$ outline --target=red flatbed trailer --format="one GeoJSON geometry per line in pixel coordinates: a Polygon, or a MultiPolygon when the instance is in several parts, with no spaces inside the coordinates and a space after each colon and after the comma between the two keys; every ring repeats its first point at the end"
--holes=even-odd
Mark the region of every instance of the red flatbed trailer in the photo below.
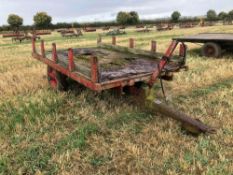
{"type": "MultiPolygon", "coordinates": [[[[70,49],[64,54],[67,55],[67,65],[62,65],[58,63],[61,61],[58,57],[59,51],[56,50],[56,46],[55,42],[52,46],[52,57],[47,59],[44,45],[44,41],[41,41],[41,47],[40,52],[37,52],[36,45],[35,41],[33,39],[32,45],[33,49],[32,56],[48,65],[52,69],[64,75],[91,89],[95,91],[101,91],[106,89],[117,88],[122,88],[126,86],[134,86],[136,82],[143,82],[147,84],[153,84],[156,79],[163,73],[163,75],[178,71],[184,67],[185,62],[186,50],[186,46],[181,42],[180,49],[180,54],[182,61],[174,63],[169,61],[171,57],[178,44],[178,41],[172,41],[164,56],[161,59],[157,58],[153,64],[155,66],[152,70],[150,66],[150,71],[142,71],[138,73],[131,73],[118,77],[109,79],[111,80],[100,81],[100,74],[103,73],[99,71],[98,56],[94,54],[84,54],[89,56],[90,60],[90,71],[90,77],[78,71],[79,64],[77,66],[73,58],[75,57],[74,53],[75,49],[70,49]]],[[[101,49],[110,50],[118,52],[124,50],[124,47],[116,46],[113,42],[113,45],[108,45],[100,43],[97,48],[89,48],[97,51],[101,49]]],[[[155,44],[156,43],[152,42],[152,52],[146,52],[142,51],[141,57],[148,57],[154,54],[155,44]]],[[[131,38],[130,42],[130,46],[129,50],[133,52],[136,49],[133,49],[133,41],[131,38]]],[[[55,78],[55,75],[51,75],[47,74],[52,77],[50,78],[55,78]]],[[[112,38],[115,43],[115,37],[112,38]]],[[[139,49],[137,54],[141,52],[139,49]]],[[[80,52],[84,51],[81,48],[80,52]]],[[[147,63],[152,64],[151,61],[147,63]]],[[[83,48],[84,50],[88,48],[83,48]]],[[[55,79],[56,83],[58,83],[55,79]]],[[[114,72],[117,73],[117,71],[114,72]]]]}
{"type": "MultiPolygon", "coordinates": [[[[68,51],[57,51],[56,44],[52,44],[52,51],[49,57],[45,50],[44,40],[40,42],[40,52],[37,51],[35,39],[32,40],[32,56],[36,59],[44,63],[48,66],[48,79],[51,87],[58,90],[64,90],[59,87],[65,87],[62,85],[66,85],[65,79],[68,77],[94,91],[100,91],[108,89],[115,89],[122,94],[126,88],[129,93],[135,96],[136,103],[153,113],[158,112],[181,122],[186,130],[194,134],[207,133],[211,133],[215,131],[214,129],[204,125],[201,121],[193,119],[183,113],[178,111],[159,101],[154,99],[153,85],[158,78],[171,79],[173,71],[174,73],[185,67],[186,50],[187,48],[184,43],[180,43],[179,57],[176,61],[172,61],[171,59],[175,50],[179,43],[177,40],[172,41],[165,54],[159,59],[156,50],[156,42],[152,40],[151,47],[151,51],[145,51],[134,49],[134,39],[129,39],[129,48],[116,46],[116,37],[112,37],[112,45],[103,44],[99,38],[97,48],[88,48],[68,49],[68,51]],[[122,56],[127,59],[129,58],[133,59],[133,63],[128,63],[124,69],[120,68],[116,70],[110,70],[110,74],[115,76],[101,79],[101,76],[108,74],[109,71],[101,71],[101,55],[103,56],[102,60],[110,59],[115,56],[120,59],[122,56]],[[88,57],[89,66],[84,66],[86,71],[81,71],[82,65],[79,61],[88,57]],[[133,64],[140,60],[142,57],[143,62],[139,62],[139,64],[133,64]],[[150,61],[152,57],[155,61],[150,61]]],[[[161,86],[163,88],[162,83],[161,86]]]]}
{"type": "Polygon", "coordinates": [[[199,33],[201,34],[185,36],[174,38],[172,39],[181,42],[199,43],[203,43],[204,44],[201,51],[202,55],[208,57],[218,57],[222,56],[222,53],[227,50],[232,50],[233,44],[233,33],[199,33]]]}

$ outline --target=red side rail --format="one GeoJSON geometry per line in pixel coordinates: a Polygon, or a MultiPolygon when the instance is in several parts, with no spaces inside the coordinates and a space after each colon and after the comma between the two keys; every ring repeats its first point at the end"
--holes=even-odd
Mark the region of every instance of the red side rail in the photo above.
{"type": "MultiPolygon", "coordinates": [[[[132,86],[137,82],[144,82],[150,84],[148,85],[152,85],[168,61],[175,49],[178,43],[177,41],[173,41],[167,51],[165,55],[160,61],[159,65],[159,69],[156,69],[153,74],[151,73],[142,74],[124,78],[122,78],[110,81],[99,83],[98,60],[96,57],[92,56],[90,60],[91,68],[91,76],[90,78],[78,72],[75,72],[75,67],[79,66],[74,64],[74,60],[73,49],[70,48],[68,51],[68,67],[63,67],[56,63],[58,63],[58,59],[56,45],[54,42],[52,45],[52,59],[50,59],[46,58],[45,51],[44,41],[42,39],[40,47],[40,53],[37,52],[35,38],[33,38],[32,41],[32,56],[56,70],[76,81],[90,89],[96,91],[101,91],[107,89],[115,88],[117,87],[132,86]]],[[[134,40],[130,38],[129,43],[129,45],[132,49],[134,46],[134,40]]],[[[155,42],[152,42],[152,50],[154,53],[156,45],[155,42]]],[[[116,44],[116,38],[113,38],[113,44],[116,44]]],[[[180,52],[183,53],[184,51],[180,52]]]]}
{"type": "Polygon", "coordinates": [[[54,42],[52,45],[52,59],[50,59],[46,58],[45,53],[45,49],[44,42],[42,39],[41,44],[40,52],[39,54],[36,47],[36,43],[35,39],[32,39],[32,56],[42,62],[46,64],[56,70],[76,81],[90,89],[96,91],[100,91],[113,88],[120,87],[128,86],[132,86],[137,82],[141,81],[147,83],[148,83],[150,79],[151,73],[142,74],[124,78],[108,81],[102,83],[98,83],[99,78],[98,65],[98,60],[97,58],[92,56],[90,60],[91,68],[91,78],[89,78],[82,74],[78,72],[74,72],[73,52],[72,48],[68,50],[68,68],[64,67],[57,64],[58,60],[57,59],[57,52],[56,45],[54,42]]]}
{"type": "MultiPolygon", "coordinates": [[[[56,45],[54,42],[52,45],[52,59],[49,59],[45,57],[45,52],[44,41],[41,41],[41,52],[40,54],[37,52],[35,39],[32,39],[32,56],[37,59],[43,62],[54,69],[66,75],[72,79],[76,81],[93,90],[97,91],[101,91],[102,89],[100,84],[92,81],[83,75],[79,73],[75,72],[73,72],[74,68],[73,55],[73,50],[71,49],[68,50],[68,66],[67,68],[63,67],[58,64],[57,63],[57,54],[56,45]]],[[[97,76],[96,74],[95,77],[97,76]]],[[[93,64],[95,64],[94,62],[93,64]]]]}

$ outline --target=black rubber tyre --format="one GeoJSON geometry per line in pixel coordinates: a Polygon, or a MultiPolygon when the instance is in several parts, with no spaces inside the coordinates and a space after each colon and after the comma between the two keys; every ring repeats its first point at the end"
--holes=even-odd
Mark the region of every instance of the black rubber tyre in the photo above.
{"type": "Polygon", "coordinates": [[[55,70],[49,66],[47,66],[47,73],[48,81],[49,83],[51,88],[55,90],[61,91],[65,91],[67,90],[69,85],[67,80],[67,76],[55,70]]]}
{"type": "Polygon", "coordinates": [[[222,54],[222,50],[220,45],[216,43],[210,42],[207,43],[206,42],[202,48],[202,51],[201,52],[202,56],[211,57],[219,58],[222,54]]]}

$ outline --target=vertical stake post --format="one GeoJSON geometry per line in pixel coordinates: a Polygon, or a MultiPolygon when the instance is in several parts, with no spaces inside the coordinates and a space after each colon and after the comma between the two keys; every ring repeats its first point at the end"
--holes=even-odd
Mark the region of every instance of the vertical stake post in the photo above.
{"type": "Polygon", "coordinates": [[[112,39],[112,45],[116,45],[116,36],[113,36],[112,39]]]}
{"type": "Polygon", "coordinates": [[[96,56],[92,56],[91,59],[91,78],[92,82],[96,83],[97,82],[98,82],[99,77],[98,64],[98,60],[96,56]]]}
{"type": "Polygon", "coordinates": [[[102,42],[102,38],[100,34],[98,35],[97,44],[103,43],[102,42]]]}
{"type": "Polygon", "coordinates": [[[56,45],[54,42],[52,45],[52,59],[56,64],[58,62],[58,58],[57,53],[56,45]]]}
{"type": "Polygon", "coordinates": [[[157,49],[157,45],[156,41],[151,41],[151,52],[156,53],[157,49]]]}
{"type": "Polygon", "coordinates": [[[44,40],[41,40],[41,54],[44,59],[45,57],[45,51],[44,40]]]}
{"type": "Polygon", "coordinates": [[[134,48],[134,40],[135,39],[131,38],[129,40],[129,48],[134,48]]]}
{"type": "Polygon", "coordinates": [[[36,47],[35,40],[36,40],[33,36],[32,38],[32,52],[35,53],[36,53],[36,47]]]}
{"type": "Polygon", "coordinates": [[[68,69],[69,71],[73,71],[75,67],[74,61],[74,57],[73,50],[71,47],[69,50],[68,48],[68,69]]]}

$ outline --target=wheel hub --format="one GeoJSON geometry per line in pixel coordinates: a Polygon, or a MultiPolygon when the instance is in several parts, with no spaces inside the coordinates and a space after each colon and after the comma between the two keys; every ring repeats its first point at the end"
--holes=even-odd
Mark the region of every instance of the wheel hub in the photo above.
{"type": "Polygon", "coordinates": [[[213,55],[215,51],[214,48],[209,46],[209,47],[206,48],[206,53],[208,56],[212,56],[213,55]]]}

